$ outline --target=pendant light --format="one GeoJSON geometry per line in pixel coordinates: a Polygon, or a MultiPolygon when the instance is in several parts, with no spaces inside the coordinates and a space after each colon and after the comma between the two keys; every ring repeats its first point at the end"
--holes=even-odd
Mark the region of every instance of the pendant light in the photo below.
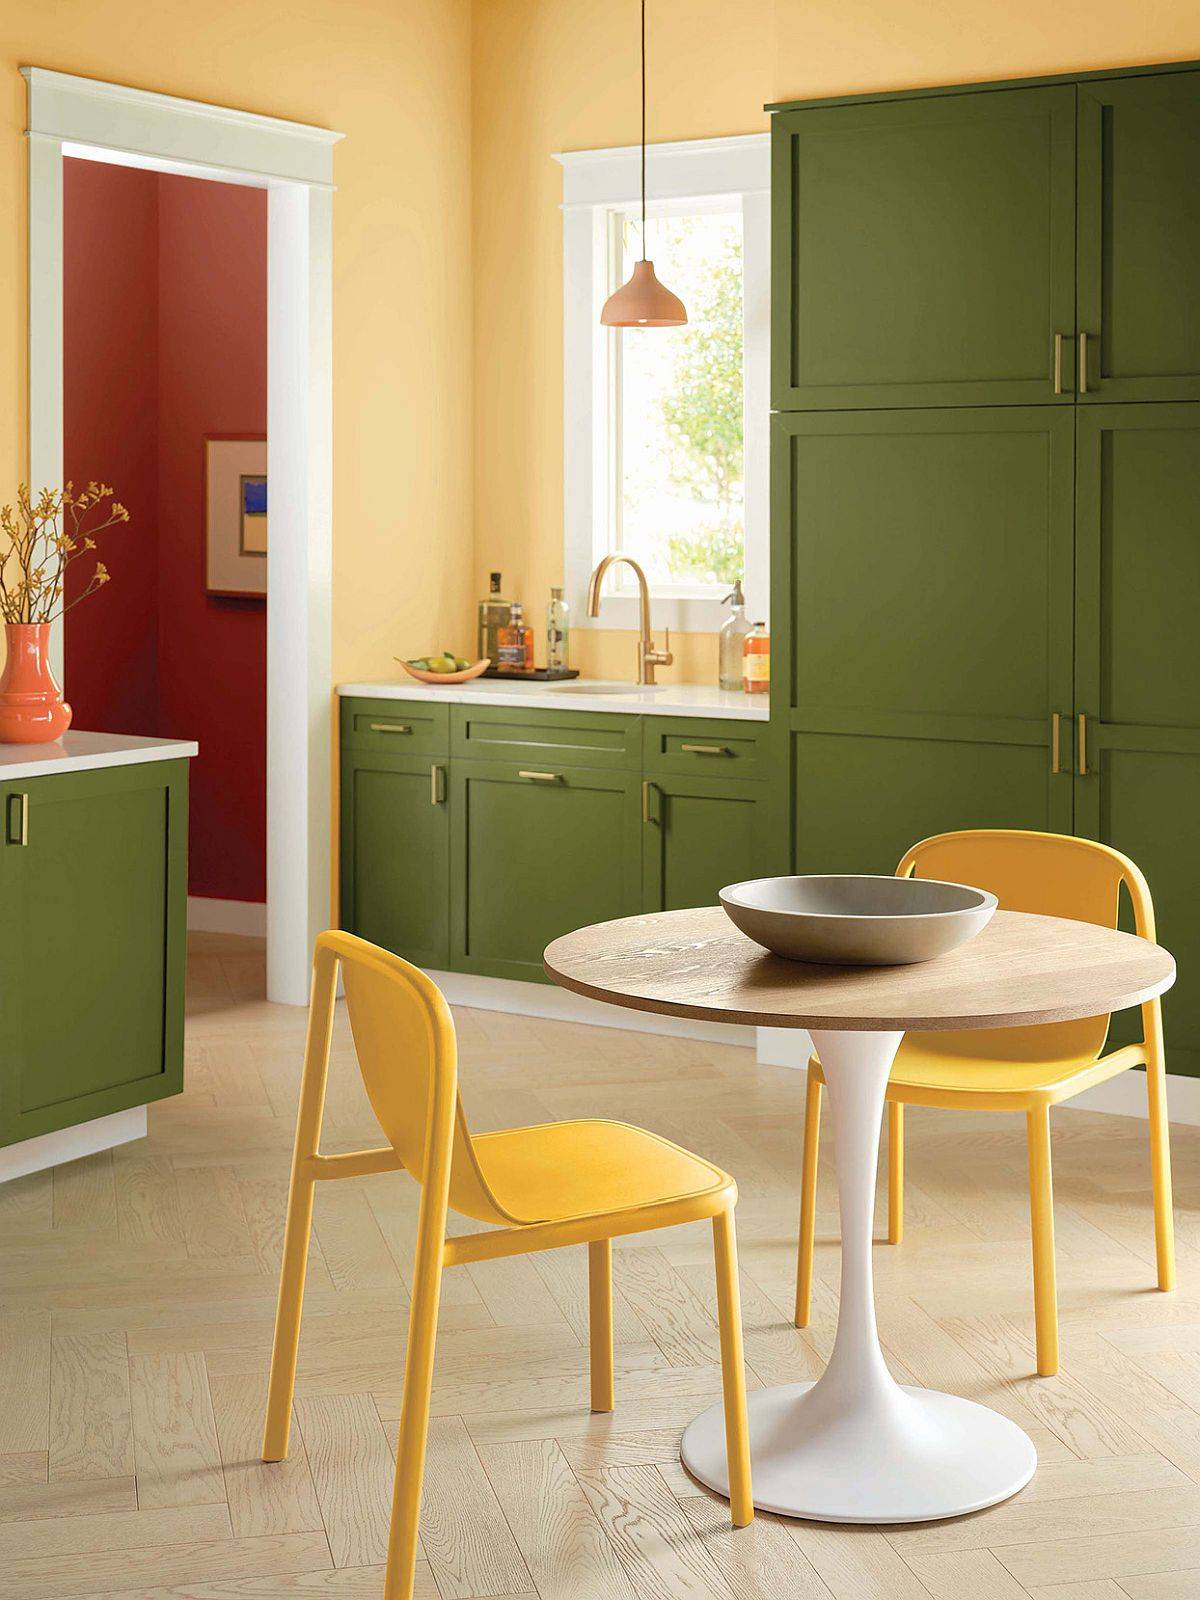
{"type": "Polygon", "coordinates": [[[687,313],[682,301],[657,279],[652,262],[645,256],[646,240],[646,3],[641,0],[641,174],[642,256],[634,265],[631,277],[606,300],[601,313],[601,325],[616,327],[674,327],[687,324],[687,313]]]}

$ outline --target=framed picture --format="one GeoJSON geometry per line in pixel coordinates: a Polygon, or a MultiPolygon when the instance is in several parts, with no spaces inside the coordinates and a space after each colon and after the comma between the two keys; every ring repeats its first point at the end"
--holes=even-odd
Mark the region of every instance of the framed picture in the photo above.
{"type": "Polygon", "coordinates": [[[267,590],[267,444],[265,436],[215,435],[205,438],[205,521],[206,585],[209,595],[265,598],[267,590]]]}

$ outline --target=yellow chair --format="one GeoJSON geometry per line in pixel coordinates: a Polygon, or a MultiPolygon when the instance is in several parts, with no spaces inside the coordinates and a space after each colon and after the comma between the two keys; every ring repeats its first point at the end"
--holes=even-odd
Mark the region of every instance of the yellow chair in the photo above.
{"type": "MultiPolygon", "coordinates": [[[[1161,1008],[1157,998],[1141,1005],[1143,1039],[1103,1055],[1110,1016],[1040,1026],[957,1032],[909,1033],[900,1046],[889,1080],[889,1243],[899,1243],[903,1232],[903,1115],[905,1103],[976,1110],[1024,1111],[1027,1119],[1037,1361],[1038,1374],[1048,1376],[1058,1371],[1058,1337],[1049,1108],[1134,1066],[1146,1068],[1158,1287],[1170,1291],[1175,1281],[1169,1144],[1161,1008]]],[[[896,873],[970,883],[996,893],[1001,908],[1116,926],[1121,887],[1127,890],[1138,936],[1155,939],[1154,913],[1147,882],[1131,860],[1101,843],[1057,834],[1011,830],[971,830],[932,836],[909,849],[896,873]]],[[[815,1054],[808,1068],[795,1325],[807,1326],[811,1305],[818,1139],[823,1077],[815,1054]]]]}
{"type": "Polygon", "coordinates": [[[734,1217],[736,1185],[725,1172],[648,1132],[613,1121],[574,1121],[471,1136],[458,1095],[456,1037],[450,1009],[436,985],[409,963],[345,932],[325,932],[317,941],[262,1454],[267,1462],[287,1456],[306,1264],[316,1182],[406,1168],[421,1189],[384,1600],[408,1600],[412,1596],[442,1268],[577,1243],[588,1245],[592,1410],[613,1409],[611,1238],[711,1217],[713,1225],[732,1522],[741,1527],[753,1519],[734,1217]],[[319,1147],[339,964],[358,1061],[369,1099],[389,1145],[355,1153],[323,1157],[319,1147]],[[445,1227],[449,1208],[497,1229],[449,1238],[445,1227]]]}

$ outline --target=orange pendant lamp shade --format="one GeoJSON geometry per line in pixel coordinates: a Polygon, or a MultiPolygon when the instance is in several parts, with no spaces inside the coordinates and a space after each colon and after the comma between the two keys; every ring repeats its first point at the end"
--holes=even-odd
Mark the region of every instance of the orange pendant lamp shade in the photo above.
{"type": "Polygon", "coordinates": [[[682,301],[659,281],[655,273],[653,262],[645,257],[646,205],[646,17],[645,0],[641,0],[641,138],[642,258],[635,262],[631,277],[606,300],[601,312],[601,325],[613,327],[675,327],[687,324],[687,313],[682,301]]]}
{"type": "Polygon", "coordinates": [[[601,323],[606,326],[623,327],[672,327],[687,324],[687,313],[680,298],[658,281],[652,261],[644,258],[635,263],[631,277],[607,299],[601,313],[601,323]]]}

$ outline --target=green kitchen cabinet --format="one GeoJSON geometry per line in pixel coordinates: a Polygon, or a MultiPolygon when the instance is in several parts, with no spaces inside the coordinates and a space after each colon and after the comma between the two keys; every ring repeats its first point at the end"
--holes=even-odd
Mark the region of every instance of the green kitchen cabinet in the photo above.
{"type": "MultiPolygon", "coordinates": [[[[448,767],[446,756],[393,754],[394,744],[379,753],[343,748],[341,775],[341,926],[425,968],[444,969],[449,963],[449,840],[448,767]]],[[[386,725],[412,725],[412,718],[379,716],[375,719],[386,725]]]]}
{"type": "Polygon", "coordinates": [[[1196,269],[1200,258],[1200,70],[1096,79],[1079,85],[1078,244],[1078,327],[1086,339],[1087,385],[1080,397],[1085,404],[1124,401],[1179,401],[1200,399],[1200,296],[1196,269]]]}
{"type": "Polygon", "coordinates": [[[1067,84],[782,110],[773,119],[773,289],[772,405],[780,409],[1056,403],[1071,404],[1069,359],[1055,394],[1055,336],[1073,334],[1075,301],[1075,89],[1067,84]]]}
{"type": "Polygon", "coordinates": [[[773,854],[769,787],[762,782],[659,774],[643,781],[642,842],[643,909],[650,911],[682,909],[716,904],[721,887],[778,870],[773,854]]]}
{"type": "Polygon", "coordinates": [[[774,418],[773,453],[775,628],[772,672],[791,709],[796,870],[889,871],[912,839],[949,827],[1003,825],[1070,830],[1072,788],[1062,739],[1072,711],[1073,546],[1072,515],[1073,417],[1053,407],[961,408],[924,411],[793,413],[774,418]],[[1059,718],[1059,772],[1054,771],[1054,717],[1059,718]]]}
{"type": "Polygon", "coordinates": [[[451,855],[451,963],[454,970],[505,978],[543,981],[542,952],[551,940],[578,927],[636,913],[640,907],[641,824],[640,772],[617,768],[454,758],[450,767],[451,855]]]}
{"type": "Polygon", "coordinates": [[[0,1112],[0,1144],[7,1145],[176,1094],[182,1089],[184,990],[186,952],[187,762],[171,760],[58,773],[0,784],[0,1112]]]}
{"type": "Polygon", "coordinates": [[[1077,571],[1076,714],[1086,719],[1075,749],[1075,831],[1111,844],[1130,856],[1145,872],[1154,897],[1159,937],[1178,959],[1179,980],[1163,1001],[1170,1070],[1200,1075],[1200,923],[1197,914],[1200,866],[1200,653],[1196,645],[1200,598],[1200,404],[1096,405],[1078,415],[1076,530],[1077,571]]]}

